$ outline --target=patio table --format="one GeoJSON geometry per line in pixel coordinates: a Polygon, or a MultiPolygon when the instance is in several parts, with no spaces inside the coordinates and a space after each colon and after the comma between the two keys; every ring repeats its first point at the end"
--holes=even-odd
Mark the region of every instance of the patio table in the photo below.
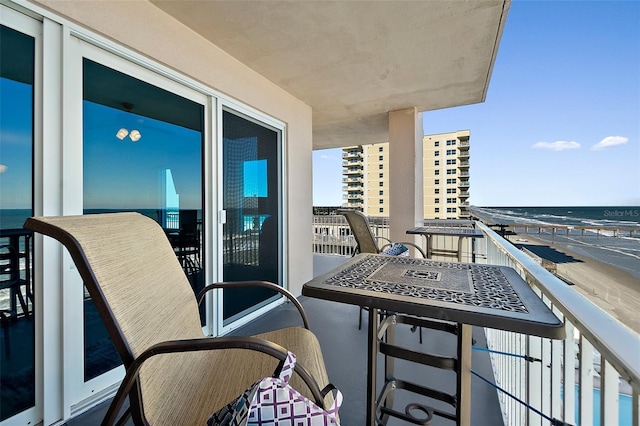
{"type": "MultiPolygon", "coordinates": [[[[373,426],[376,420],[376,411],[380,409],[376,402],[377,356],[382,345],[387,349],[392,342],[379,342],[378,315],[380,311],[411,315],[412,319],[399,321],[422,326],[421,318],[457,323],[457,358],[452,359],[457,375],[457,391],[452,404],[456,410],[454,418],[458,425],[470,425],[471,360],[472,330],[473,325],[556,339],[564,338],[563,324],[512,268],[501,266],[446,262],[404,257],[369,254],[360,254],[339,267],[304,284],[302,295],[338,302],[369,307],[368,344],[367,364],[368,370],[366,398],[367,406],[366,424],[373,426]]],[[[418,359],[418,355],[410,355],[408,359],[418,359]]],[[[388,398],[381,393],[380,399],[388,398]]]]}
{"type": "MultiPolygon", "coordinates": [[[[412,228],[406,231],[407,234],[419,234],[424,236],[426,240],[426,250],[427,258],[431,258],[432,254],[449,256],[454,255],[457,257],[458,262],[462,262],[462,245],[463,239],[469,237],[473,239],[478,238],[483,238],[484,234],[477,228],[455,225],[453,226],[421,226],[412,228]],[[435,235],[455,236],[458,237],[458,246],[457,250],[434,249],[432,239],[435,235]]],[[[475,262],[475,251],[472,247],[472,262],[475,262]]]]}

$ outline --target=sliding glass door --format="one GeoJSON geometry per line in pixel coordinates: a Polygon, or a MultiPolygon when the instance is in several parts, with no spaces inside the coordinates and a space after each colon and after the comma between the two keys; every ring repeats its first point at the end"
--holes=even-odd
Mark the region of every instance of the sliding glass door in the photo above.
{"type": "Polygon", "coordinates": [[[0,10],[0,18],[12,17],[11,23],[13,28],[0,24],[0,423],[11,418],[7,423],[27,422],[24,412],[36,405],[35,312],[33,308],[34,297],[32,233],[22,229],[24,221],[33,214],[33,176],[35,65],[36,40],[34,34],[39,29],[39,23],[9,10],[0,10]],[[24,417],[16,418],[21,412],[24,417]]]}
{"type": "MultiPolygon", "coordinates": [[[[154,219],[162,226],[196,294],[204,286],[203,210],[204,184],[203,172],[205,103],[194,101],[144,80],[144,72],[138,77],[116,70],[118,63],[109,65],[84,57],[82,61],[83,81],[82,163],[83,171],[83,214],[110,212],[135,211],[154,219]]],[[[89,381],[118,366],[121,362],[86,290],[83,298],[84,320],[84,381],[89,381]]],[[[204,311],[201,319],[205,324],[204,311]]]]}
{"type": "MultiPolygon", "coordinates": [[[[282,262],[281,131],[229,110],[224,110],[222,117],[223,144],[222,148],[223,190],[223,208],[226,213],[226,222],[223,227],[223,281],[264,280],[283,285],[282,262]]],[[[234,288],[223,291],[223,326],[276,299],[275,292],[263,289],[234,288]]]]}

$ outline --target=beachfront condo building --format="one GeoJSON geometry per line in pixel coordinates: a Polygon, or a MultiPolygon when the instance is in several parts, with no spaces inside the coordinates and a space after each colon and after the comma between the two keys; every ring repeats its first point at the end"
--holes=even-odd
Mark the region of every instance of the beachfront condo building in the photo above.
{"type": "MultiPolygon", "coordinates": [[[[462,130],[453,132],[429,135],[424,135],[422,148],[423,158],[423,187],[424,219],[462,219],[470,217],[468,198],[469,198],[469,161],[470,157],[469,148],[470,130],[462,130]]],[[[389,217],[389,143],[353,146],[343,148],[343,206],[357,209],[370,216],[389,217]]]]}

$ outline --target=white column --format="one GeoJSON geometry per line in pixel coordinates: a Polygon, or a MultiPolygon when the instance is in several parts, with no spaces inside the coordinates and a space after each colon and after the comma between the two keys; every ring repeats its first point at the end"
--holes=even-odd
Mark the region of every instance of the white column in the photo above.
{"type": "Polygon", "coordinates": [[[393,241],[412,241],[422,245],[421,237],[407,235],[406,230],[421,224],[423,217],[423,166],[422,143],[423,139],[422,114],[417,112],[416,107],[402,110],[389,112],[389,202],[390,236],[393,241]]]}

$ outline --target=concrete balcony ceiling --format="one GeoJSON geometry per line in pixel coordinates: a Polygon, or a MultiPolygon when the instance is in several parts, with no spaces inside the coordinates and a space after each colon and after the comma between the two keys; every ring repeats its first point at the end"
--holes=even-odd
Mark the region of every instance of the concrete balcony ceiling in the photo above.
{"type": "Polygon", "coordinates": [[[388,112],[413,107],[421,112],[482,102],[486,99],[491,74],[511,0],[487,1],[440,1],[428,0],[404,2],[398,1],[226,1],[150,0],[155,5],[257,72],[312,107],[313,113],[313,149],[319,149],[388,141],[388,112]]]}

